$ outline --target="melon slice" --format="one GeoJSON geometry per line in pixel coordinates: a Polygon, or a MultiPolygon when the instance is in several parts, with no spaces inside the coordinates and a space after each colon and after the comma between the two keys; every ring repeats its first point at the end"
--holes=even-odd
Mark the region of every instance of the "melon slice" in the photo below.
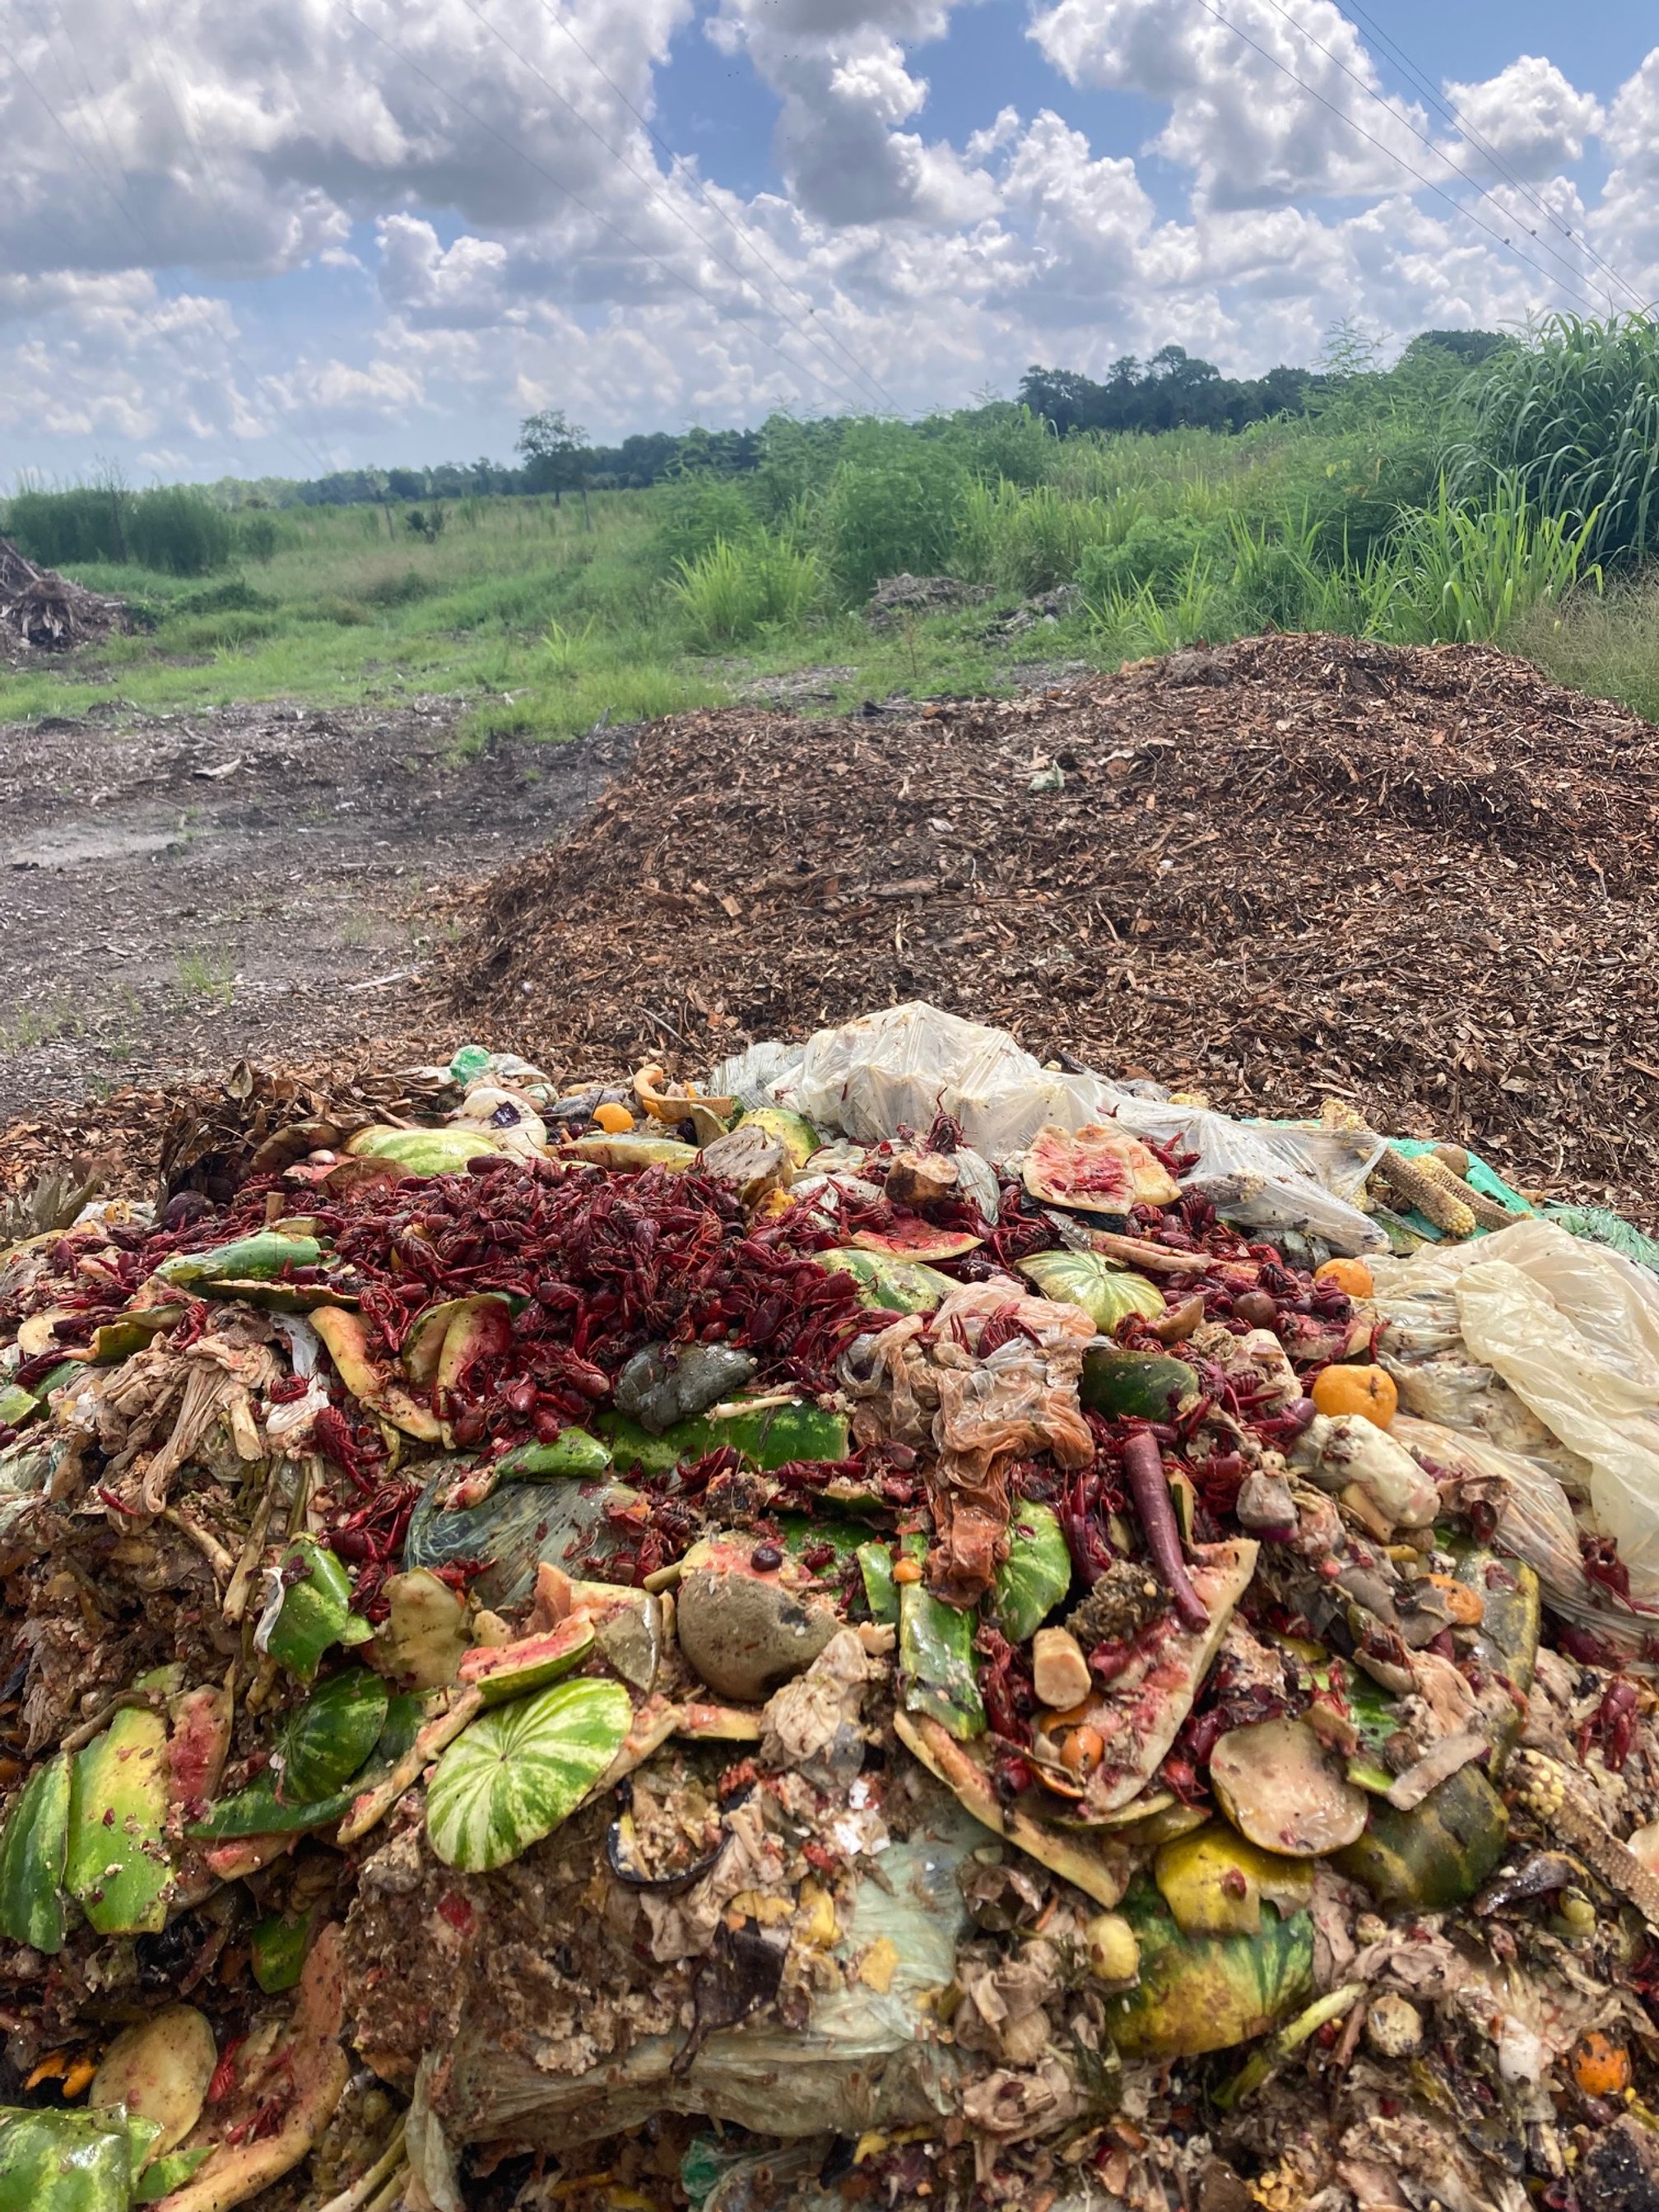
{"type": "Polygon", "coordinates": [[[854,1232],[850,1241],[854,1248],[901,1261],[935,1263],[963,1255],[979,1248],[983,1240],[978,1236],[939,1226],[917,1216],[895,1211],[891,1231],[865,1229],[854,1232]]]}
{"type": "Polygon", "coordinates": [[[1024,1171],[1025,1190],[1042,1203],[1109,1215],[1126,1215],[1135,1205],[1168,1206],[1179,1196],[1179,1185],[1148,1147],[1127,1132],[1109,1124],[1088,1124],[1073,1133],[1050,1123],[1038,1130],[1028,1149],[1024,1171]]]}

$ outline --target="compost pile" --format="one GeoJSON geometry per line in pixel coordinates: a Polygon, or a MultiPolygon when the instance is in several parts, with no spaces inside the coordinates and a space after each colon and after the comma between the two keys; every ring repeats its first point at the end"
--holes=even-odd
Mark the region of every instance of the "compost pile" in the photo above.
{"type": "Polygon", "coordinates": [[[1482,1144],[1524,1182],[1561,1181],[1638,1214],[1654,1204],[1648,1170],[1659,1030],[1659,748],[1648,722],[1548,684],[1527,663],[1481,648],[1404,649],[1336,637],[1263,637],[1010,701],[949,703],[862,726],[744,711],[685,716],[651,726],[592,822],[566,843],[494,878],[451,971],[462,1018],[551,1064],[629,1049],[714,1058],[747,1037],[805,1035],[875,998],[921,998],[1012,1030],[1041,1058],[1069,1050],[1095,1065],[1200,1083],[1231,1111],[1297,1113],[1324,1092],[1349,1097],[1381,1125],[1482,1144]]]}
{"type": "Polygon", "coordinates": [[[1041,1066],[1004,1034],[915,1003],[675,1081],[658,1065],[564,1092],[532,1065],[471,1047],[404,1087],[408,1112],[232,1082],[201,1146],[175,1145],[160,1207],[37,1191],[46,1221],[0,1258],[0,1539],[8,1633],[0,1866],[0,2203],[57,2212],[587,2205],[653,2212],[907,2202],[1279,2212],[1631,2212],[1659,2197],[1659,1748],[1649,1665],[1659,1645],[1659,1253],[1611,1214],[1546,1217],[1467,1149],[1379,1136],[1341,1105],[1294,1126],[1231,1121],[1196,1097],[1041,1066]]]}
{"type": "Polygon", "coordinates": [[[53,571],[40,569],[9,539],[0,537],[0,652],[14,662],[39,651],[61,651],[102,638],[129,625],[129,609],[119,598],[95,593],[53,571]]]}

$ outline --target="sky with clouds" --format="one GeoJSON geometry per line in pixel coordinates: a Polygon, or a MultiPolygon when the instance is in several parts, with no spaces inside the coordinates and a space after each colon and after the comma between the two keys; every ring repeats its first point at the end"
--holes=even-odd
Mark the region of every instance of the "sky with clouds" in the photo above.
{"type": "Polygon", "coordinates": [[[113,461],[131,478],[319,473],[336,466],[507,456],[524,413],[557,405],[605,441],[636,429],[757,422],[773,409],[915,411],[1012,389],[1030,362],[1102,373],[1115,357],[1176,342],[1238,374],[1312,358],[1333,319],[1356,316],[1395,343],[1424,326],[1510,326],[1551,307],[1627,310],[1659,295],[1659,52],[1650,6],[1608,0],[1593,11],[1532,0],[1453,10],[1420,0],[1341,11],[1328,0],[0,0],[0,486],[28,471],[65,478],[113,461]]]}

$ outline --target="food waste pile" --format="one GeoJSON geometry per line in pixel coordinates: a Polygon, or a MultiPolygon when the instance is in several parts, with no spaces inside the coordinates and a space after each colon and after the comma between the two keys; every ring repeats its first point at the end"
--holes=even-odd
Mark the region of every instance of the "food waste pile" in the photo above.
{"type": "Polygon", "coordinates": [[[1659,1050],[1659,751],[1652,723],[1550,683],[1526,661],[1483,647],[1408,648],[1333,636],[1277,635],[1169,657],[1008,700],[957,700],[830,721],[745,709],[674,717],[641,731],[633,762],[572,838],[496,873],[467,910],[447,962],[454,1017],[518,1050],[603,1073],[620,1048],[697,1067],[751,1038],[806,1035],[878,1000],[920,998],[1011,1030],[1038,1054],[1200,1087],[1236,1114],[1303,1114],[1334,1091],[1394,1129],[1478,1146],[1527,1182],[1564,1181],[1659,1230],[1648,1160],[1659,1050]]]}
{"type": "Polygon", "coordinates": [[[0,1256],[0,1540],[8,1639],[0,1711],[0,2212],[553,2207],[718,2212],[927,2203],[1103,2212],[1637,2212],[1659,2203],[1659,1286],[1650,1245],[1611,1214],[1552,1216],[1456,1144],[1388,1139],[1338,1105],[1293,1124],[1232,1121],[1200,1096],[1039,1064],[1002,1033],[915,1003],[676,1079],[653,1064],[577,1090],[477,1047],[404,1086],[422,1115],[268,1095],[194,1183],[180,1160],[151,1205],[40,1182],[30,1228],[0,1256]]]}

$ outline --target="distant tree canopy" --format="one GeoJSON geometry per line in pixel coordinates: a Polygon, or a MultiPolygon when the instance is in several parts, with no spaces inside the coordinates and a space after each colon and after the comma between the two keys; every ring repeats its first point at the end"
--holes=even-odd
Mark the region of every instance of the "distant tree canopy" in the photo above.
{"type": "MultiPolygon", "coordinates": [[[[761,428],[637,432],[614,446],[592,446],[561,410],[548,410],[526,419],[517,442],[523,465],[515,467],[483,458],[471,464],[343,471],[310,482],[224,480],[209,491],[221,506],[341,505],[392,501],[406,503],[481,495],[609,489],[639,489],[684,476],[734,477],[767,467],[775,477],[795,460],[805,465],[823,439],[836,444],[848,427],[841,416],[804,421],[778,415],[761,428]]],[[[1158,432],[1191,427],[1232,433],[1278,416],[1303,414],[1328,398],[1342,380],[1336,364],[1324,356],[1322,370],[1280,364],[1256,378],[1228,378],[1213,364],[1170,343],[1146,360],[1123,356],[1097,381],[1076,371],[1032,366],[1021,380],[1015,405],[997,403],[1012,420],[1022,406],[1063,435],[1076,432],[1158,432]]],[[[1513,341],[1490,331],[1430,330],[1417,335],[1404,349],[1399,366],[1431,371],[1431,384],[1452,383],[1513,341]]],[[[924,430],[966,417],[930,416],[924,430]]],[[[984,408],[965,412],[989,419],[984,408]]]]}
{"type": "Polygon", "coordinates": [[[1237,380],[1226,377],[1213,365],[1173,344],[1162,348],[1144,364],[1133,355],[1119,358],[1099,383],[1075,372],[1031,367],[1019,386],[1018,398],[1035,413],[1052,422],[1062,435],[1078,430],[1157,432],[1182,428],[1237,430],[1278,414],[1303,412],[1315,375],[1307,368],[1278,366],[1258,379],[1237,380]]]}

